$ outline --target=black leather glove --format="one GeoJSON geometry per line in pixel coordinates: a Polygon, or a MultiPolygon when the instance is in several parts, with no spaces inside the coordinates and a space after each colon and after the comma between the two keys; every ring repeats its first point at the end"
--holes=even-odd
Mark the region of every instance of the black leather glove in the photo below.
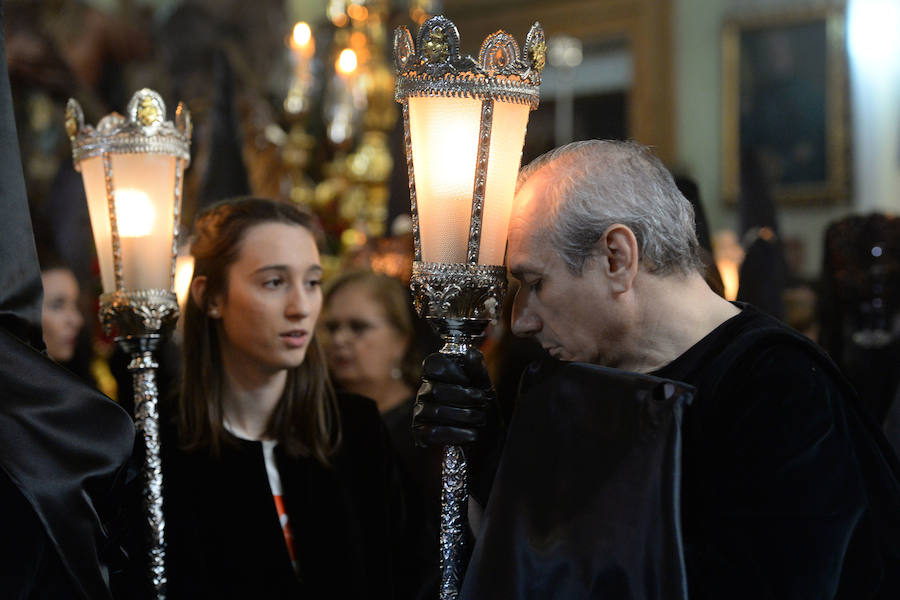
{"type": "Polygon", "coordinates": [[[428,356],[423,363],[423,382],[419,389],[413,411],[413,438],[418,446],[461,445],[469,463],[469,491],[485,507],[505,438],[505,433],[495,393],[481,352],[472,348],[464,356],[435,353],[428,356]]]}
{"type": "Polygon", "coordinates": [[[472,347],[464,356],[433,353],[423,361],[423,382],[419,389],[413,412],[413,437],[419,446],[470,445],[495,437],[499,421],[496,397],[481,352],[472,347]]]}

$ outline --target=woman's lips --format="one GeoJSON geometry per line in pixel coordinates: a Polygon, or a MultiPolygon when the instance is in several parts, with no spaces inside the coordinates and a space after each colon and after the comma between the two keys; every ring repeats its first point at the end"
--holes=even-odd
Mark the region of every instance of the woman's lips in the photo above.
{"type": "Polygon", "coordinates": [[[304,346],[308,339],[308,332],[304,330],[291,330],[293,331],[286,332],[280,335],[280,336],[289,347],[294,348],[298,348],[304,346]]]}

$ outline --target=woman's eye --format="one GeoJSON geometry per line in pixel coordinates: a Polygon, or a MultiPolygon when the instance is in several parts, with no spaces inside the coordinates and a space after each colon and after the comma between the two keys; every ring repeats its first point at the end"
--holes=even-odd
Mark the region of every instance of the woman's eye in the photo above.
{"type": "Polygon", "coordinates": [[[357,335],[361,334],[371,328],[371,326],[368,322],[362,321],[358,321],[354,320],[349,323],[351,331],[357,335]]]}
{"type": "Polygon", "coordinates": [[[269,279],[263,282],[263,286],[270,288],[275,288],[279,287],[284,284],[284,279],[280,277],[269,279]]]}
{"type": "Polygon", "coordinates": [[[526,286],[536,292],[540,290],[542,283],[543,279],[536,279],[525,283],[526,286]]]}
{"type": "Polygon", "coordinates": [[[312,280],[308,280],[307,282],[307,286],[311,289],[321,286],[322,282],[320,279],[316,279],[312,280]]]}
{"type": "Polygon", "coordinates": [[[64,308],[65,304],[64,300],[59,299],[55,299],[50,301],[47,305],[48,310],[59,311],[64,308]]]}

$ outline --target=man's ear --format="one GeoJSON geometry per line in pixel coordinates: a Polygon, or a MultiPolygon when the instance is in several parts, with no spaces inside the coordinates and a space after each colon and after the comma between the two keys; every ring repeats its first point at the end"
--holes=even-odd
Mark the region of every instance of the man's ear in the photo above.
{"type": "Polygon", "coordinates": [[[599,258],[603,259],[603,267],[610,282],[613,292],[622,293],[629,290],[638,271],[640,260],[638,245],[635,235],[629,227],[621,224],[613,224],[606,230],[598,243],[600,247],[599,258]]]}
{"type": "Polygon", "coordinates": [[[203,311],[207,311],[211,317],[218,316],[219,306],[219,298],[215,297],[209,298],[208,306],[204,307],[207,280],[206,276],[197,276],[191,281],[190,288],[190,299],[196,307],[203,311]]]}

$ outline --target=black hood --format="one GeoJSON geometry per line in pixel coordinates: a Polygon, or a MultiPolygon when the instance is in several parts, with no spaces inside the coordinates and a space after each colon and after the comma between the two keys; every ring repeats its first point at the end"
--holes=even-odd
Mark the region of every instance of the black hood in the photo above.
{"type": "Polygon", "coordinates": [[[43,349],[41,322],[42,289],[39,266],[33,236],[14,116],[5,49],[5,38],[2,27],[3,19],[3,7],[0,3],[0,61],[3,71],[0,75],[0,168],[0,234],[0,327],[35,348],[43,349]]]}

